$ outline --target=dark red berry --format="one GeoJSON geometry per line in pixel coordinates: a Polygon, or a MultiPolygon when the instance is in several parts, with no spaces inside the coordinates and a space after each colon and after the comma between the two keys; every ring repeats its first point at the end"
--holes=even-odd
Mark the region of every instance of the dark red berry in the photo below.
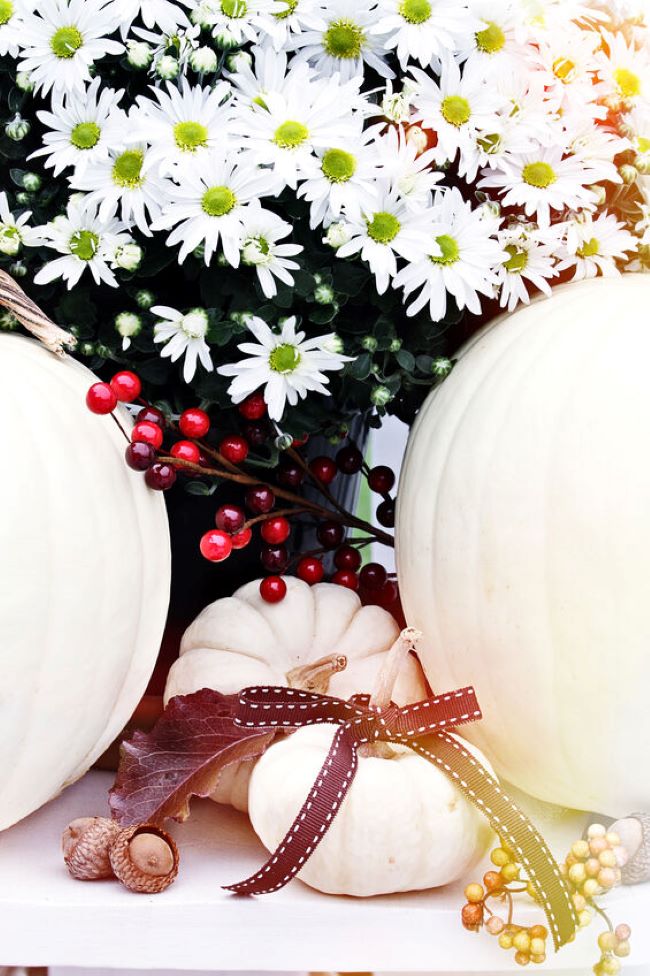
{"type": "Polygon", "coordinates": [[[117,404],[117,396],[108,383],[101,382],[97,382],[90,387],[86,395],[86,404],[89,410],[96,414],[103,415],[111,413],[115,408],[117,404]]]}
{"type": "Polygon", "coordinates": [[[258,485],[248,489],[245,495],[245,503],[250,512],[254,514],[265,514],[271,511],[275,504],[275,496],[271,488],[265,485],[258,485]]]}
{"type": "Polygon", "coordinates": [[[359,585],[358,576],[353,572],[346,570],[338,570],[331,578],[331,582],[335,584],[340,585],[353,590],[357,590],[359,585]]]}
{"type": "Polygon", "coordinates": [[[237,550],[245,548],[251,542],[252,536],[252,529],[248,527],[233,535],[232,534],[231,540],[233,548],[237,550]]]}
{"type": "Polygon", "coordinates": [[[284,543],[290,535],[291,527],[289,521],[285,518],[281,516],[277,516],[268,519],[261,524],[260,533],[264,541],[269,544],[274,545],[284,543]]]}
{"type": "Polygon", "coordinates": [[[274,573],[282,573],[286,569],[289,562],[289,554],[287,548],[283,545],[265,546],[261,549],[260,558],[263,567],[267,572],[274,573]]]}
{"type": "Polygon", "coordinates": [[[383,526],[391,529],[395,523],[395,504],[392,499],[388,499],[381,502],[378,506],[376,512],[377,521],[383,526]]]}
{"type": "Polygon", "coordinates": [[[324,576],[324,570],[322,562],[317,558],[305,556],[298,563],[296,569],[296,575],[302,580],[311,585],[321,582],[324,576]]]}
{"type": "Polygon", "coordinates": [[[252,421],[261,419],[267,413],[267,407],[262,393],[257,391],[246,398],[238,407],[240,414],[247,420],[252,421]]]}
{"type": "Polygon", "coordinates": [[[354,444],[349,444],[337,451],[336,460],[337,466],[341,472],[347,475],[358,473],[361,469],[363,461],[363,457],[361,452],[354,444]]]}
{"type": "Polygon", "coordinates": [[[162,429],[164,429],[166,421],[165,416],[158,408],[149,405],[142,408],[137,415],[137,422],[146,421],[157,424],[162,429]]]}
{"type": "Polygon", "coordinates": [[[260,582],[260,595],[265,602],[272,603],[277,603],[282,601],[286,595],[287,589],[285,580],[280,576],[268,576],[260,582]]]}
{"type": "Polygon", "coordinates": [[[176,479],[176,473],[174,467],[169,464],[161,462],[156,462],[145,471],[145,481],[148,486],[154,490],[165,491],[172,487],[176,479]]]}
{"type": "Polygon", "coordinates": [[[344,536],[344,528],[340,523],[329,520],[323,522],[318,526],[317,533],[317,537],[321,545],[326,549],[333,549],[340,545],[344,536]]]}
{"type": "Polygon", "coordinates": [[[125,456],[127,464],[133,469],[139,471],[144,471],[148,469],[155,460],[156,453],[152,445],[144,442],[136,442],[128,445],[125,451],[125,456]]]}
{"type": "Polygon", "coordinates": [[[178,424],[181,431],[186,437],[195,439],[204,437],[207,433],[210,427],[210,420],[208,414],[204,411],[198,408],[188,408],[180,416],[178,424]]]}
{"type": "Polygon", "coordinates": [[[217,528],[233,535],[239,532],[242,528],[245,522],[246,517],[243,508],[232,504],[225,504],[220,506],[216,513],[215,520],[217,528]]]}
{"type": "Polygon", "coordinates": [[[163,431],[158,425],[149,421],[138,421],[133,427],[131,433],[131,442],[144,442],[150,444],[157,450],[161,446],[163,439],[163,431]]]}
{"type": "Polygon", "coordinates": [[[249,452],[249,445],[244,437],[237,435],[228,435],[221,440],[219,447],[219,452],[225,459],[233,464],[240,464],[245,460],[249,452]]]}
{"type": "Polygon", "coordinates": [[[393,609],[399,600],[399,592],[397,584],[391,580],[387,580],[378,593],[378,602],[380,606],[387,610],[393,609]]]}
{"type": "Polygon", "coordinates": [[[359,569],[362,559],[359,550],[349,545],[344,545],[338,549],[334,556],[334,562],[337,568],[343,570],[348,570],[355,572],[359,569]]]}
{"type": "Polygon", "coordinates": [[[336,462],[332,458],[325,456],[320,456],[313,459],[309,465],[310,470],[313,476],[324,484],[329,485],[337,474],[338,470],[336,462]]]}
{"type": "Polygon", "coordinates": [[[391,491],[395,483],[395,474],[392,469],[384,465],[379,465],[371,469],[368,475],[368,484],[372,491],[379,494],[386,494],[391,491]]]}
{"type": "Polygon", "coordinates": [[[232,537],[222,530],[214,529],[205,533],[200,540],[200,550],[203,556],[208,560],[214,562],[220,562],[227,558],[230,554],[233,548],[232,537]]]}
{"type": "Polygon", "coordinates": [[[118,400],[125,402],[131,402],[139,397],[142,389],[142,383],[138,376],[133,372],[128,370],[124,370],[115,374],[110,381],[110,385],[118,400]]]}
{"type": "Polygon", "coordinates": [[[281,485],[294,489],[298,488],[304,480],[305,474],[303,469],[297,463],[288,463],[279,467],[278,476],[278,480],[281,485]]]}
{"type": "Polygon", "coordinates": [[[385,583],[387,579],[387,573],[384,567],[378,563],[369,563],[361,569],[359,576],[360,585],[365,589],[372,590],[379,590],[385,583]]]}
{"type": "Polygon", "coordinates": [[[243,434],[250,445],[254,447],[259,447],[265,444],[269,435],[269,430],[267,425],[260,423],[246,423],[243,428],[243,434]]]}
{"type": "MultiPolygon", "coordinates": [[[[186,440],[181,440],[173,444],[169,452],[173,457],[196,464],[200,464],[201,453],[198,447],[194,442],[186,440]]],[[[177,469],[180,473],[194,473],[183,467],[183,465],[179,465],[177,469]]]]}
{"type": "Polygon", "coordinates": [[[309,435],[307,434],[302,435],[302,436],[294,438],[292,442],[292,447],[297,448],[302,447],[306,445],[309,439],[309,435]]]}

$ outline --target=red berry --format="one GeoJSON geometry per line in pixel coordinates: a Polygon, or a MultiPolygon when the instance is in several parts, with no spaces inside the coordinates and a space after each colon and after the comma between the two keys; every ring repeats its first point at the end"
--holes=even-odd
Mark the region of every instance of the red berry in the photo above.
{"type": "Polygon", "coordinates": [[[376,515],[378,521],[383,527],[392,528],[395,523],[395,504],[392,499],[388,499],[381,502],[377,508],[376,515]]]}
{"type": "Polygon", "coordinates": [[[391,491],[395,483],[395,474],[392,469],[384,465],[380,465],[373,468],[368,475],[368,484],[373,492],[384,495],[391,491]]]}
{"type": "Polygon", "coordinates": [[[166,421],[165,416],[158,408],[149,405],[142,408],[137,415],[137,421],[148,421],[157,425],[164,429],[166,421]]]}
{"type": "Polygon", "coordinates": [[[357,473],[361,470],[363,459],[361,451],[354,444],[349,444],[338,451],[336,457],[336,462],[340,471],[345,474],[349,475],[357,473]]]}
{"type": "Polygon", "coordinates": [[[216,512],[215,520],[217,528],[222,530],[232,535],[236,534],[242,529],[246,518],[244,510],[238,506],[230,504],[223,504],[216,512]]]}
{"type": "Polygon", "coordinates": [[[220,454],[227,460],[233,464],[238,464],[243,462],[246,458],[249,452],[249,446],[244,437],[237,435],[229,435],[221,440],[219,447],[220,454]]]}
{"type": "Polygon", "coordinates": [[[115,408],[117,404],[117,396],[108,383],[101,382],[97,382],[90,387],[86,395],[86,404],[89,410],[96,414],[103,415],[111,413],[115,408]]]}
{"type": "Polygon", "coordinates": [[[337,568],[343,570],[349,570],[356,572],[359,568],[361,564],[362,558],[359,550],[349,545],[344,545],[338,549],[334,556],[334,562],[337,568]]]}
{"type": "Polygon", "coordinates": [[[302,580],[311,585],[321,582],[324,576],[324,568],[322,562],[317,558],[305,556],[298,563],[296,569],[296,575],[302,580]]]}
{"type": "Polygon", "coordinates": [[[263,567],[267,572],[274,573],[282,573],[286,569],[289,562],[289,554],[287,548],[282,544],[277,546],[264,546],[261,551],[260,558],[263,567]]]}
{"type": "Polygon", "coordinates": [[[380,606],[387,610],[390,610],[394,608],[399,599],[399,592],[397,584],[392,580],[387,580],[378,593],[378,602],[380,606]]]}
{"type": "Polygon", "coordinates": [[[275,504],[275,496],[271,488],[265,485],[260,485],[249,488],[245,495],[245,503],[248,509],[254,514],[266,514],[272,510],[275,504]]]}
{"type": "MultiPolygon", "coordinates": [[[[173,457],[196,464],[200,464],[201,453],[198,447],[194,442],[186,440],[181,440],[173,444],[169,452],[173,457]]],[[[182,473],[194,474],[186,468],[182,465],[179,465],[177,470],[182,473]]]]}
{"type": "Polygon", "coordinates": [[[131,442],[143,442],[151,444],[157,450],[161,446],[163,439],[163,432],[158,425],[147,421],[138,421],[133,427],[131,433],[131,442]]]}
{"type": "Polygon", "coordinates": [[[325,456],[320,456],[315,458],[310,462],[309,467],[311,472],[314,477],[326,485],[330,484],[336,475],[338,470],[336,462],[332,458],[325,456]]]}
{"type": "Polygon", "coordinates": [[[136,442],[128,445],[125,451],[126,464],[133,469],[139,471],[144,471],[148,469],[155,460],[156,453],[152,445],[144,442],[136,442]]]}
{"type": "Polygon", "coordinates": [[[264,445],[268,439],[269,433],[268,426],[261,423],[246,423],[243,428],[243,432],[246,439],[251,446],[258,447],[264,445]]]}
{"type": "Polygon", "coordinates": [[[269,544],[274,545],[284,543],[290,535],[291,527],[287,519],[281,516],[277,516],[266,520],[261,524],[260,533],[264,541],[269,544]]]}
{"type": "Polygon", "coordinates": [[[133,372],[128,370],[124,370],[115,374],[110,381],[110,385],[118,400],[125,402],[131,402],[139,397],[142,389],[142,383],[138,376],[133,372]]]}
{"type": "Polygon", "coordinates": [[[272,603],[277,603],[282,601],[286,595],[287,589],[285,580],[280,576],[268,576],[260,582],[260,595],[265,602],[272,603]]]}
{"type": "Polygon", "coordinates": [[[298,464],[292,463],[286,463],[281,466],[278,472],[278,480],[281,485],[294,489],[298,488],[303,482],[305,475],[304,470],[298,464]]]}
{"type": "Polygon", "coordinates": [[[244,529],[237,533],[231,536],[231,540],[233,549],[237,550],[245,548],[251,542],[252,536],[252,530],[250,527],[244,529]]]}
{"type": "Polygon", "coordinates": [[[226,532],[215,529],[206,532],[202,537],[200,541],[200,550],[203,556],[208,560],[212,562],[219,562],[227,558],[230,554],[233,548],[233,543],[231,537],[226,532]]]}
{"type": "Polygon", "coordinates": [[[176,479],[176,473],[173,466],[166,463],[156,462],[145,471],[145,481],[148,486],[155,490],[165,491],[172,487],[176,479]]]}
{"type": "Polygon", "coordinates": [[[267,407],[262,393],[259,391],[248,396],[238,407],[240,414],[246,419],[252,421],[261,419],[267,413],[267,407]]]}
{"type": "Polygon", "coordinates": [[[331,578],[331,582],[334,584],[340,585],[353,590],[358,590],[359,582],[357,575],[353,572],[346,570],[338,570],[331,578]]]}
{"type": "Polygon", "coordinates": [[[387,574],[385,569],[380,563],[369,563],[361,569],[359,575],[360,585],[364,588],[370,590],[379,590],[385,583],[387,579],[387,574]]]}
{"type": "Polygon", "coordinates": [[[206,435],[210,427],[210,420],[208,414],[204,411],[198,408],[188,408],[180,416],[178,424],[181,431],[187,438],[201,438],[206,435]]]}
{"type": "Polygon", "coordinates": [[[297,448],[302,447],[306,445],[309,439],[309,435],[307,434],[302,435],[302,436],[294,438],[292,442],[292,447],[297,448]]]}
{"type": "Polygon", "coordinates": [[[338,547],[342,542],[344,535],[344,531],[343,527],[340,523],[329,520],[323,522],[318,526],[317,533],[318,542],[326,549],[332,549],[338,547]]]}

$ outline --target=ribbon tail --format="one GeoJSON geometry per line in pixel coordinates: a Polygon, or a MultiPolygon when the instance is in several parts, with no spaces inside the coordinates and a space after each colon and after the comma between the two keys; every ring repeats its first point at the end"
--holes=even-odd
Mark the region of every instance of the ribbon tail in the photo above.
{"type": "Polygon", "coordinates": [[[572,939],[578,926],[577,914],[567,885],[562,877],[559,867],[546,843],[530,820],[501,788],[499,784],[460,742],[442,732],[407,741],[410,748],[436,765],[450,778],[461,792],[486,816],[492,827],[517,854],[518,860],[524,867],[548,920],[556,951],[572,939]]]}
{"type": "Polygon", "coordinates": [[[285,886],[301,869],[321,841],[335,816],[354,778],[358,764],[356,741],[347,728],[341,726],[335,734],[329,752],[304,804],[282,842],[260,870],[242,882],[223,887],[237,894],[255,895],[273,892],[285,886]]]}

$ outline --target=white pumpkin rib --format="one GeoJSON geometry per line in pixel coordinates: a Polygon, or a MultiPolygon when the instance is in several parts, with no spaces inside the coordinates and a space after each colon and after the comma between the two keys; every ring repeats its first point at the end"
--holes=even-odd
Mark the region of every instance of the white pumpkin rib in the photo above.
{"type": "Polygon", "coordinates": [[[287,588],[286,596],[280,603],[272,604],[263,601],[259,592],[259,581],[253,581],[246,584],[237,591],[238,598],[255,606],[269,625],[274,634],[276,642],[286,653],[293,666],[304,663],[311,659],[310,649],[314,638],[315,618],[314,599],[309,585],[296,577],[285,577],[287,588]]]}
{"type": "Polygon", "coordinates": [[[261,684],[285,684],[285,675],[269,663],[245,655],[235,654],[228,650],[221,651],[212,647],[204,648],[196,647],[176,660],[170,669],[164,695],[165,705],[172,698],[178,695],[188,695],[205,688],[218,688],[221,693],[227,695],[239,693],[244,687],[261,684]]]}
{"type": "Polygon", "coordinates": [[[263,661],[267,660],[269,647],[276,643],[276,637],[268,622],[254,605],[239,598],[239,590],[234,596],[220,599],[207,606],[190,625],[183,635],[179,652],[181,656],[198,647],[209,647],[247,656],[253,659],[263,661]]]}
{"type": "Polygon", "coordinates": [[[315,618],[314,629],[315,639],[313,649],[313,659],[332,653],[345,653],[340,644],[345,638],[347,629],[362,606],[360,600],[356,593],[345,587],[334,588],[328,583],[319,583],[312,587],[315,618]]]}

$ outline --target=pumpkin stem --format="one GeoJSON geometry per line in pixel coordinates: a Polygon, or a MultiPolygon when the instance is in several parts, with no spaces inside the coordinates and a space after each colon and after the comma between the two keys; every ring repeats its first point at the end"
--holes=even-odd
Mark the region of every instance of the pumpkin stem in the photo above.
{"type": "MultiPolygon", "coordinates": [[[[417,643],[422,637],[421,632],[411,627],[406,627],[399,635],[397,639],[388,652],[377,678],[369,703],[371,707],[385,708],[390,704],[397,679],[402,668],[410,652],[416,650],[417,643]]],[[[359,749],[359,755],[366,757],[372,757],[388,759],[392,758],[397,754],[389,743],[380,741],[361,745],[359,749]]]]}
{"type": "Polygon", "coordinates": [[[333,674],[344,670],[347,666],[347,659],[344,655],[330,654],[308,664],[296,667],[287,673],[286,678],[289,687],[325,695],[328,691],[330,678],[333,674]]]}
{"type": "Polygon", "coordinates": [[[65,346],[73,347],[76,343],[76,338],[69,333],[55,325],[45,314],[25,293],[15,280],[3,271],[0,271],[0,305],[8,309],[29,332],[43,343],[47,349],[59,356],[63,355],[65,346]]]}

